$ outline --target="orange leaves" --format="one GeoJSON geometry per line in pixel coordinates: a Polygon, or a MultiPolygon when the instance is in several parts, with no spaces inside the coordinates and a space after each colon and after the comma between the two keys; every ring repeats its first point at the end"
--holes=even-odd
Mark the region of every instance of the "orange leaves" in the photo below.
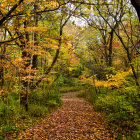
{"type": "MultiPolygon", "coordinates": [[[[26,27],[25,29],[24,27],[21,27],[18,29],[19,32],[21,32],[21,33],[29,32],[29,33],[34,33],[34,32],[47,32],[48,31],[48,27],[39,26],[39,27],[26,27]]],[[[21,19],[20,22],[24,22],[25,21],[25,19],[21,19]]],[[[19,26],[17,25],[18,23],[15,23],[15,26],[19,26]]],[[[16,30],[17,30],[17,29],[16,30]]]]}
{"type": "Polygon", "coordinates": [[[25,76],[21,78],[23,80],[21,81],[30,82],[34,79],[34,76],[30,75],[26,76],[25,76]]]}
{"type": "Polygon", "coordinates": [[[27,27],[25,30],[25,31],[30,32],[42,31],[43,32],[47,31],[49,29],[47,27],[43,27],[39,26],[40,27],[27,27]]]}
{"type": "Polygon", "coordinates": [[[55,39],[49,38],[45,38],[45,44],[43,46],[47,47],[45,48],[58,49],[58,43],[55,39]]]}
{"type": "Polygon", "coordinates": [[[4,90],[0,90],[0,96],[3,96],[4,92],[4,90]]]}
{"type": "Polygon", "coordinates": [[[24,66],[27,62],[25,61],[29,60],[30,60],[30,59],[26,57],[27,58],[21,59],[23,58],[17,58],[12,61],[13,64],[18,68],[23,68],[24,66]]]}
{"type": "Polygon", "coordinates": [[[35,2],[35,0],[26,0],[26,2],[35,2]]]}
{"type": "Polygon", "coordinates": [[[51,9],[51,8],[55,8],[59,6],[58,2],[47,0],[46,1],[42,1],[42,2],[39,6],[40,9],[43,10],[46,8],[51,9]]]}
{"type": "Polygon", "coordinates": [[[41,46],[35,46],[34,44],[30,46],[29,45],[25,48],[24,49],[23,51],[28,52],[28,54],[33,55],[43,55],[45,52],[42,48],[41,46]]]}
{"type": "Polygon", "coordinates": [[[72,58],[71,61],[72,64],[75,64],[79,62],[80,60],[80,58],[72,58]]]}

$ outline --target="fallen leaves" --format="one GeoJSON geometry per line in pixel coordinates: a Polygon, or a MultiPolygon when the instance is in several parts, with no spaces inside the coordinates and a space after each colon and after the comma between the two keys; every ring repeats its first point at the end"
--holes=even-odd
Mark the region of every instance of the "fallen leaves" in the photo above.
{"type": "Polygon", "coordinates": [[[74,96],[78,93],[74,92],[70,92],[63,95],[63,106],[57,110],[57,111],[52,114],[48,116],[43,120],[41,122],[30,128],[21,134],[19,136],[19,140],[30,140],[34,139],[49,140],[87,140],[91,139],[98,140],[113,140],[105,127],[105,124],[100,117],[99,113],[94,112],[92,107],[87,103],[83,100],[76,97],[74,96]]]}

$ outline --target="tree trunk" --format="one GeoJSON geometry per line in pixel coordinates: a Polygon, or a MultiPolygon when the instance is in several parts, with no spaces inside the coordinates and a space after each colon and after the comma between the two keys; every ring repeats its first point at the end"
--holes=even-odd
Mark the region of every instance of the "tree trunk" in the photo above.
{"type": "MultiPolygon", "coordinates": [[[[33,55],[33,59],[32,66],[33,69],[37,69],[37,62],[38,56],[37,55],[33,55]]],[[[36,14],[34,15],[34,19],[35,27],[39,26],[38,25],[38,15],[36,14]]],[[[36,32],[34,34],[34,38],[33,39],[35,42],[34,46],[37,46],[38,45],[38,41],[37,36],[38,36],[36,32]]],[[[35,13],[36,12],[38,8],[38,6],[36,2],[35,1],[34,8],[35,13]]]]}
{"type": "Polygon", "coordinates": [[[110,39],[109,48],[108,61],[108,66],[112,67],[112,50],[113,36],[114,33],[113,32],[113,29],[110,34],[110,39]]]}
{"type": "MultiPolygon", "coordinates": [[[[1,89],[3,89],[4,83],[4,65],[3,60],[5,56],[6,51],[6,47],[4,43],[3,45],[0,45],[1,50],[0,61],[0,78],[1,82],[0,83],[1,89]]],[[[4,41],[6,38],[6,31],[5,29],[4,36],[4,41]]]]}
{"type": "MultiPolygon", "coordinates": [[[[24,91],[26,92],[22,92],[20,97],[21,99],[20,100],[20,104],[24,106],[26,111],[28,111],[28,94],[27,89],[29,85],[27,84],[29,84],[28,81],[24,81],[24,79],[22,82],[24,87],[24,91]]],[[[31,57],[26,50],[25,52],[24,49],[26,46],[26,45],[29,41],[29,36],[28,32],[25,33],[25,37],[26,43],[25,41],[23,46],[22,44],[22,58],[26,58],[26,57],[30,58],[31,57]]],[[[25,70],[30,64],[30,60],[27,60],[25,65],[24,68],[25,70]]],[[[26,20],[24,23],[24,27],[26,28],[28,24],[28,23],[26,20]]],[[[25,77],[28,75],[23,73],[23,78],[25,75],[25,77]]]]}

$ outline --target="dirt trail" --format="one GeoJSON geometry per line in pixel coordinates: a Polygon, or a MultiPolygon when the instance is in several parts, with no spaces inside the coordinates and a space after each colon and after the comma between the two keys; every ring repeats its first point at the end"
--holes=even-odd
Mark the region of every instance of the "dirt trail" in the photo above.
{"type": "Polygon", "coordinates": [[[39,123],[32,127],[31,127],[20,135],[19,138],[21,140],[112,140],[112,139],[109,134],[105,128],[105,125],[101,119],[98,113],[94,112],[93,108],[87,103],[82,99],[77,98],[76,95],[79,92],[70,92],[64,94],[62,100],[63,98],[63,105],[56,111],[52,114],[48,116],[43,120],[39,123]]]}

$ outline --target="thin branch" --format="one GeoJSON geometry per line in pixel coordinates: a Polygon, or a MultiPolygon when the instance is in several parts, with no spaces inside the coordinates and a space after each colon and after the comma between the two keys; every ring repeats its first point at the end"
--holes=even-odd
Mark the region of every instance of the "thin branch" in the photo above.
{"type": "Polygon", "coordinates": [[[95,6],[100,5],[115,5],[117,4],[113,4],[101,3],[102,4],[96,3],[92,3],[86,2],[80,1],[82,2],[76,1],[70,1],[70,3],[74,3],[87,5],[97,5],[95,6]]]}
{"type": "Polygon", "coordinates": [[[11,40],[2,41],[0,42],[0,46],[2,44],[6,44],[15,40],[21,37],[23,35],[19,36],[15,38],[9,39],[11,40]]]}
{"type": "Polygon", "coordinates": [[[11,9],[8,13],[4,16],[3,17],[0,21],[0,27],[4,22],[5,21],[6,21],[14,10],[25,0],[19,0],[11,9]]]}

